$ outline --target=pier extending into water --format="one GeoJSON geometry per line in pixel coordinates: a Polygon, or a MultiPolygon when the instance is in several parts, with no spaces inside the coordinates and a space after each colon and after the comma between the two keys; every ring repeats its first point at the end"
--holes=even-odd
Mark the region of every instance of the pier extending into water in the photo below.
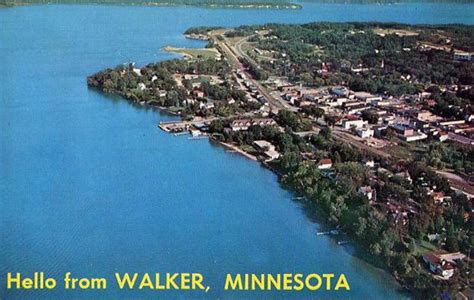
{"type": "MultiPolygon", "coordinates": [[[[158,125],[159,128],[166,132],[171,133],[179,133],[194,130],[192,129],[198,130],[202,132],[206,127],[208,127],[213,120],[218,119],[215,117],[203,119],[188,120],[172,121],[160,122],[158,125]]],[[[194,135],[193,132],[189,132],[194,135]]]]}

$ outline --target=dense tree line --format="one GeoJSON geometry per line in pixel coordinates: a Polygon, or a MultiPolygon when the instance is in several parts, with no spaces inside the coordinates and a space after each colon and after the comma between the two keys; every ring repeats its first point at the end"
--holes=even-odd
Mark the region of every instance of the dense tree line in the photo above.
{"type": "Polygon", "coordinates": [[[467,254],[474,245],[473,219],[464,217],[472,212],[472,204],[464,195],[455,193],[450,189],[448,181],[437,174],[423,162],[400,162],[381,160],[360,149],[352,147],[345,143],[333,139],[330,128],[324,128],[320,133],[303,138],[293,133],[301,125],[297,115],[291,112],[280,111],[276,118],[279,124],[287,129],[282,131],[272,126],[267,127],[253,126],[247,131],[236,132],[226,129],[232,120],[218,120],[211,123],[211,133],[215,133],[217,139],[243,146],[249,146],[256,140],[264,139],[271,142],[283,156],[269,164],[280,174],[283,183],[300,194],[304,195],[326,215],[329,222],[337,226],[353,238],[369,252],[374,263],[384,265],[399,279],[401,283],[415,293],[416,298],[431,299],[440,297],[442,293],[456,294],[459,288],[467,278],[469,269],[467,265],[460,264],[455,276],[448,281],[435,280],[426,270],[421,262],[419,245],[425,241],[428,234],[439,233],[443,236],[434,246],[450,251],[461,251],[467,254]],[[389,201],[403,205],[411,205],[417,210],[407,214],[407,224],[397,222],[385,206],[371,204],[368,199],[357,192],[361,186],[371,186],[377,193],[377,203],[383,204],[389,201]],[[435,187],[435,191],[451,197],[449,205],[437,205],[427,187],[435,187]],[[316,164],[322,158],[330,158],[335,166],[332,172],[320,171],[316,164]],[[360,162],[376,159],[386,172],[377,171],[377,180],[373,179],[374,171],[360,162]],[[411,180],[397,174],[401,169],[405,170],[411,180]]]}
{"type": "Polygon", "coordinates": [[[192,27],[186,30],[184,34],[206,34],[210,31],[220,29],[222,29],[222,27],[212,26],[201,26],[197,27],[192,27]]]}
{"type": "Polygon", "coordinates": [[[474,31],[471,26],[458,25],[428,26],[411,26],[398,24],[360,23],[309,23],[311,24],[295,25],[269,24],[261,26],[242,26],[227,35],[253,35],[255,31],[264,29],[272,31],[269,36],[256,38],[257,47],[280,55],[271,60],[262,60],[258,63],[266,70],[277,75],[286,76],[295,81],[301,81],[308,85],[318,86],[340,84],[347,84],[356,91],[366,91],[374,93],[385,93],[396,96],[416,93],[429,84],[448,85],[466,85],[474,83],[474,67],[472,62],[459,62],[453,60],[453,53],[439,50],[420,49],[420,43],[424,42],[433,44],[446,45],[448,39],[451,48],[469,51],[474,51],[474,31]],[[398,35],[393,32],[397,29],[408,31],[412,34],[398,35]],[[359,68],[366,70],[361,72],[353,72],[359,68]],[[327,72],[319,72],[325,68],[327,72]]]}

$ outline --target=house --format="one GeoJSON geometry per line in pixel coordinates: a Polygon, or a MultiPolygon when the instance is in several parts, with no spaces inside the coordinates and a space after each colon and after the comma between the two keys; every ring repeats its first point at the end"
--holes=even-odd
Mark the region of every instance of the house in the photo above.
{"type": "Polygon", "coordinates": [[[403,136],[411,136],[414,134],[414,130],[405,124],[392,124],[390,127],[396,131],[399,134],[403,136]]]}
{"type": "Polygon", "coordinates": [[[204,98],[204,92],[199,90],[193,90],[192,94],[194,98],[204,98]]]}
{"type": "Polygon", "coordinates": [[[411,117],[417,119],[418,121],[427,122],[427,123],[431,122],[435,122],[439,120],[440,118],[440,117],[431,113],[430,111],[423,110],[421,111],[416,111],[412,112],[411,117]]]}
{"type": "Polygon", "coordinates": [[[251,126],[269,126],[276,125],[276,121],[270,118],[257,118],[255,119],[238,119],[233,121],[230,125],[231,129],[234,131],[249,130],[247,129],[251,126]]]}
{"type": "Polygon", "coordinates": [[[437,233],[433,234],[427,234],[427,237],[430,242],[437,241],[441,239],[441,235],[437,233]]]}
{"type": "Polygon", "coordinates": [[[441,260],[437,255],[430,253],[423,255],[423,259],[428,265],[430,271],[434,274],[439,275],[444,278],[448,279],[454,275],[454,269],[455,269],[454,265],[450,263],[445,260],[441,260]]]}
{"type": "Polygon", "coordinates": [[[356,131],[357,135],[361,137],[362,138],[366,138],[373,137],[374,135],[374,130],[373,130],[369,128],[358,128],[356,131]]]}
{"type": "Polygon", "coordinates": [[[137,68],[133,68],[133,72],[139,76],[142,76],[141,71],[141,69],[137,68]]]}
{"type": "Polygon", "coordinates": [[[332,160],[330,159],[323,159],[319,161],[318,165],[318,169],[322,170],[326,169],[330,169],[332,166],[332,160]]]}
{"type": "Polygon", "coordinates": [[[473,58],[473,53],[461,51],[455,51],[454,54],[454,60],[459,61],[471,61],[473,58]]]}
{"type": "Polygon", "coordinates": [[[158,97],[166,97],[167,95],[167,91],[165,90],[159,90],[158,88],[157,93],[158,97]]]}
{"type": "Polygon", "coordinates": [[[362,127],[368,122],[360,119],[357,120],[344,120],[342,123],[342,127],[345,129],[349,129],[353,127],[357,128],[361,128],[362,127]]]}
{"type": "Polygon", "coordinates": [[[270,126],[278,124],[276,122],[276,121],[270,118],[261,118],[257,119],[253,119],[252,121],[252,125],[259,126],[270,126]]]}
{"type": "Polygon", "coordinates": [[[367,186],[362,186],[361,188],[360,186],[358,193],[363,196],[367,197],[368,200],[372,200],[374,198],[375,192],[372,188],[373,187],[367,186]]]}
{"type": "Polygon", "coordinates": [[[450,253],[443,253],[429,252],[423,255],[423,259],[428,266],[430,271],[434,274],[439,276],[444,279],[448,279],[453,276],[456,268],[456,260],[463,260],[466,256],[460,252],[450,253]]]}
{"type": "Polygon", "coordinates": [[[428,99],[426,102],[426,103],[429,107],[433,107],[436,106],[437,102],[436,101],[432,99],[428,99]]]}
{"type": "Polygon", "coordinates": [[[269,116],[269,115],[271,111],[271,109],[269,105],[262,105],[259,109],[259,111],[261,115],[261,116],[265,117],[269,116]]]}
{"type": "Polygon", "coordinates": [[[366,167],[373,168],[375,167],[375,163],[374,160],[368,160],[364,161],[364,164],[366,167]]]}
{"type": "Polygon", "coordinates": [[[413,181],[411,177],[411,176],[408,171],[404,170],[406,171],[399,172],[395,174],[394,175],[398,177],[402,178],[406,180],[411,184],[413,181]]]}
{"type": "Polygon", "coordinates": [[[380,137],[384,136],[388,127],[389,126],[377,126],[373,127],[374,129],[374,134],[376,137],[380,137]]]}
{"type": "Polygon", "coordinates": [[[198,79],[199,77],[198,75],[192,74],[185,74],[183,77],[184,80],[189,80],[198,79]]]}
{"type": "Polygon", "coordinates": [[[269,161],[280,158],[280,153],[276,151],[276,149],[274,145],[267,141],[263,140],[256,140],[258,141],[254,141],[254,145],[257,150],[264,154],[267,159],[266,161],[269,161]]]}
{"type": "Polygon", "coordinates": [[[443,203],[445,199],[445,196],[443,192],[433,192],[431,196],[432,196],[435,203],[440,204],[438,203],[443,203]]]}
{"type": "Polygon", "coordinates": [[[248,128],[252,125],[252,121],[249,119],[240,119],[238,120],[234,120],[230,125],[230,126],[233,132],[234,131],[248,130],[248,128]]]}
{"type": "Polygon", "coordinates": [[[346,109],[346,112],[349,114],[354,114],[362,112],[362,111],[370,109],[370,107],[364,104],[360,104],[362,105],[351,106],[350,109],[346,109]]]}
{"type": "Polygon", "coordinates": [[[411,135],[404,135],[401,139],[407,142],[410,142],[422,140],[427,139],[428,136],[425,134],[420,132],[416,132],[411,135]]]}
{"type": "Polygon", "coordinates": [[[200,109],[204,109],[209,110],[215,108],[215,106],[213,102],[199,102],[199,107],[200,109]]]}
{"type": "Polygon", "coordinates": [[[204,122],[205,123],[200,122],[198,123],[194,123],[194,127],[200,131],[201,132],[205,132],[209,131],[210,125],[209,127],[210,123],[204,122]]]}
{"type": "Polygon", "coordinates": [[[197,137],[201,135],[201,131],[197,129],[190,129],[190,132],[193,137],[197,137]]]}
{"type": "Polygon", "coordinates": [[[144,91],[146,89],[146,85],[143,83],[138,83],[138,88],[140,91],[144,91]]]}
{"type": "Polygon", "coordinates": [[[358,99],[363,101],[366,103],[376,103],[380,101],[382,101],[382,97],[378,96],[365,92],[358,92],[354,93],[356,99],[358,99]]]}
{"type": "Polygon", "coordinates": [[[446,132],[440,132],[437,136],[437,140],[441,142],[442,142],[446,141],[449,137],[448,133],[446,132]]]}
{"type": "Polygon", "coordinates": [[[335,95],[341,97],[347,96],[349,94],[349,90],[347,88],[339,86],[340,87],[334,87],[330,89],[330,93],[335,95]]]}
{"type": "Polygon", "coordinates": [[[439,125],[446,128],[452,127],[452,126],[465,124],[465,120],[464,120],[460,119],[462,120],[455,120],[439,122],[439,125]]]}

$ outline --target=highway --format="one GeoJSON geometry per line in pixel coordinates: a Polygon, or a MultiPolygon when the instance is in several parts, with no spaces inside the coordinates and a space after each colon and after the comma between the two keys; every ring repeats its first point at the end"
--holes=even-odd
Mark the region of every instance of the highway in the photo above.
{"type": "Polygon", "coordinates": [[[289,104],[277,99],[270,94],[265,87],[264,88],[257,79],[256,81],[241,62],[240,63],[239,57],[244,57],[250,61],[255,63],[252,59],[247,56],[241,48],[241,44],[250,37],[246,37],[237,42],[238,48],[234,48],[227,40],[223,34],[219,35],[223,37],[223,40],[219,40],[215,34],[210,34],[210,36],[223,52],[223,55],[229,59],[229,60],[234,66],[236,70],[239,70],[246,75],[251,82],[257,89],[260,94],[264,96],[268,103],[273,113],[278,113],[279,110],[284,109],[294,110],[294,107],[290,107],[289,104]]]}

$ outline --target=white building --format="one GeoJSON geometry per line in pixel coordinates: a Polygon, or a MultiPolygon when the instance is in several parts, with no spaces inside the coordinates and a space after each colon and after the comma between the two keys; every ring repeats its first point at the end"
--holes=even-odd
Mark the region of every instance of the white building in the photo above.
{"type": "Polygon", "coordinates": [[[369,128],[360,128],[356,130],[357,135],[361,137],[362,138],[366,138],[373,137],[374,135],[374,130],[373,130],[369,128]]]}
{"type": "Polygon", "coordinates": [[[277,159],[280,157],[280,153],[276,150],[275,146],[269,142],[264,140],[258,140],[253,142],[256,148],[260,151],[267,157],[267,161],[271,161],[272,160],[277,159]]]}
{"type": "Polygon", "coordinates": [[[332,166],[332,160],[330,159],[323,159],[319,161],[318,165],[318,169],[322,170],[326,169],[330,169],[332,166]]]}
{"type": "Polygon", "coordinates": [[[138,88],[141,92],[142,91],[146,89],[146,85],[143,83],[138,83],[138,88]]]}
{"type": "Polygon", "coordinates": [[[411,135],[401,136],[401,138],[407,142],[411,142],[416,141],[427,139],[428,136],[425,134],[420,132],[416,132],[411,135]]]}
{"type": "Polygon", "coordinates": [[[454,60],[461,61],[471,61],[473,56],[473,54],[468,52],[460,51],[456,51],[454,54],[454,60]]]}
{"type": "Polygon", "coordinates": [[[353,127],[357,128],[361,128],[369,122],[362,120],[344,120],[342,123],[342,127],[345,129],[349,129],[353,127]]]}
{"type": "Polygon", "coordinates": [[[363,186],[361,187],[360,187],[358,192],[362,195],[366,197],[367,197],[368,200],[372,200],[374,196],[374,190],[369,186],[363,186]]]}

